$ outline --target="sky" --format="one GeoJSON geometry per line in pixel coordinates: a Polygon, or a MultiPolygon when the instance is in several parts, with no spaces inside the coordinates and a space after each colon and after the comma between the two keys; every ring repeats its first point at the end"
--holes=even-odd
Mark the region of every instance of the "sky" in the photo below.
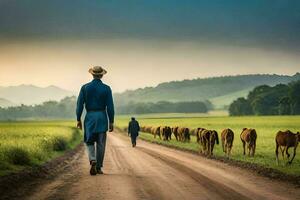
{"type": "Polygon", "coordinates": [[[27,84],[33,84],[39,86],[55,85],[70,90],[77,91],[80,86],[92,78],[87,71],[92,65],[102,65],[108,72],[103,81],[112,86],[113,92],[120,92],[141,87],[154,86],[162,82],[168,81],[229,75],[261,73],[294,74],[300,70],[300,3],[296,0],[249,0],[245,1],[233,0],[222,1],[218,0],[209,1],[197,0],[176,1],[172,0],[127,0],[91,0],[87,1],[71,0],[0,0],[0,86],[27,84]]]}

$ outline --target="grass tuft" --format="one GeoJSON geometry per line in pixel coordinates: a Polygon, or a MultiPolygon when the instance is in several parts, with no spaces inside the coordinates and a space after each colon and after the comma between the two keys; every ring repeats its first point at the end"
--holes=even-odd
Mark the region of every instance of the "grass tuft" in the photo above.
{"type": "Polygon", "coordinates": [[[61,136],[56,136],[58,137],[53,138],[53,150],[56,151],[64,151],[66,150],[68,146],[68,142],[67,139],[61,136]]]}
{"type": "Polygon", "coordinates": [[[30,165],[31,161],[31,157],[29,152],[25,149],[23,147],[17,146],[8,146],[4,151],[6,157],[9,162],[10,163],[16,165],[30,165]]]}

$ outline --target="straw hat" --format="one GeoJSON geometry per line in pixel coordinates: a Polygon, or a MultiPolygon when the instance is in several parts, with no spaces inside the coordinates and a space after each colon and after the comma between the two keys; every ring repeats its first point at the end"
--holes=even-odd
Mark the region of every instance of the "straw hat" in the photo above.
{"type": "Polygon", "coordinates": [[[90,74],[91,73],[93,75],[97,75],[95,76],[99,75],[103,75],[107,73],[107,71],[100,66],[94,66],[92,67],[88,70],[90,74]]]}

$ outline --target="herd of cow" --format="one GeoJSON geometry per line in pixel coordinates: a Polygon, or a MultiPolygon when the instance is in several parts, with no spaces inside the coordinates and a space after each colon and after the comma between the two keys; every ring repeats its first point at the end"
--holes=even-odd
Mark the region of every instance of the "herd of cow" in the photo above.
{"type": "MultiPolygon", "coordinates": [[[[174,126],[176,127],[164,126],[153,127],[149,126],[145,126],[141,127],[141,132],[151,133],[154,137],[154,138],[158,137],[162,140],[168,141],[172,139],[172,133],[177,141],[186,142],[190,142],[192,135],[196,136],[197,142],[200,145],[199,152],[209,156],[213,155],[214,144],[219,144],[219,137],[217,131],[213,130],[208,130],[204,128],[199,128],[193,129],[182,127],[174,126]]],[[[291,164],[296,154],[297,147],[300,140],[300,132],[294,133],[288,130],[286,131],[279,131],[276,135],[275,140],[276,146],[276,150],[275,150],[277,162],[278,162],[278,149],[280,149],[284,159],[284,152],[288,159],[288,164],[291,164]],[[290,155],[288,151],[290,147],[294,147],[293,157],[289,161],[290,155]]],[[[243,147],[243,154],[246,155],[247,150],[249,156],[254,156],[256,147],[257,133],[255,129],[247,128],[243,128],[240,137],[243,147]]],[[[224,129],[221,133],[222,148],[225,155],[229,157],[233,146],[234,136],[234,132],[230,129],[224,129]]]]}

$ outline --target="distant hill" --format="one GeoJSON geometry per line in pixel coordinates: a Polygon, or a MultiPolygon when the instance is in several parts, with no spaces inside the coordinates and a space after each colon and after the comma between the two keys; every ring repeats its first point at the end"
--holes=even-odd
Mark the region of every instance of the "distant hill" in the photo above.
{"type": "Polygon", "coordinates": [[[246,96],[250,90],[257,86],[265,84],[272,86],[281,83],[285,84],[296,80],[300,80],[300,72],[292,76],[271,74],[238,75],[234,76],[215,77],[202,79],[200,78],[191,80],[175,81],[158,84],[156,87],[148,87],[141,89],[133,90],[115,94],[115,102],[121,106],[130,102],[148,102],[169,101],[173,102],[184,101],[198,101],[209,100],[213,103],[215,108],[222,108],[229,105],[234,100],[239,97],[246,96]]]}
{"type": "Polygon", "coordinates": [[[65,90],[55,86],[42,87],[38,87],[33,85],[20,85],[18,86],[17,86],[0,87],[0,98],[2,98],[15,103],[18,104],[23,104],[28,105],[35,104],[39,104],[45,101],[51,100],[55,100],[58,101],[62,99],[67,96],[71,96],[76,94],[75,93],[71,91],[65,90]]]}
{"type": "Polygon", "coordinates": [[[236,91],[238,92],[233,92],[226,95],[214,97],[209,99],[211,103],[212,103],[215,109],[227,109],[228,106],[235,100],[240,97],[246,97],[251,89],[254,89],[252,88],[247,88],[247,89],[236,91]]]}
{"type": "Polygon", "coordinates": [[[14,103],[6,99],[2,98],[0,98],[0,107],[4,108],[12,106],[16,105],[14,103]]]}

